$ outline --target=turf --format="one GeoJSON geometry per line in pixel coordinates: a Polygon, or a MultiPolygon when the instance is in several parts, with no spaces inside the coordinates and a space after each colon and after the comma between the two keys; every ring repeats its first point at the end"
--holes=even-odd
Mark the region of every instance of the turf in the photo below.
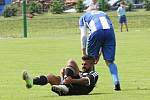
{"type": "Polygon", "coordinates": [[[20,38],[13,38],[8,35],[17,34],[21,34],[21,25],[20,16],[16,22],[16,18],[11,18],[5,23],[6,19],[0,18],[0,36],[5,36],[10,38],[1,38],[0,41],[0,100],[58,100],[63,99],[70,100],[68,99],[77,100],[149,100],[150,96],[150,66],[149,68],[150,60],[149,62],[150,54],[150,43],[149,39],[150,37],[149,20],[145,21],[149,18],[149,13],[147,12],[142,15],[140,15],[144,13],[142,11],[139,15],[142,16],[146,16],[142,19],[136,12],[128,13],[128,15],[137,17],[128,17],[129,23],[129,32],[120,32],[118,28],[117,16],[114,16],[114,12],[108,12],[114,24],[116,35],[117,43],[116,58],[116,62],[118,66],[119,73],[121,84],[122,91],[118,92],[114,91],[111,78],[109,71],[104,62],[101,56],[100,62],[96,65],[96,69],[100,76],[96,87],[89,95],[75,96],[63,96],[61,97],[51,91],[51,85],[41,86],[35,86],[31,89],[26,89],[24,81],[22,79],[22,71],[27,70],[34,76],[44,74],[53,73],[59,76],[59,71],[66,63],[69,58],[75,59],[78,63],[78,65],[81,65],[80,35],[79,34],[77,18],[78,18],[80,14],[74,15],[75,14],[65,15],[59,15],[55,16],[47,15],[35,17],[34,19],[29,20],[29,31],[30,33],[28,39],[20,38]],[[55,21],[60,20],[64,16],[65,16],[64,22],[57,23],[56,27],[50,28],[55,21]],[[65,28],[70,26],[68,25],[74,25],[71,29],[65,28]],[[69,22],[66,22],[66,19],[69,19],[69,22]],[[52,17],[48,20],[47,17],[52,17]],[[11,27],[5,27],[9,25],[11,27]],[[58,28],[60,30],[55,30],[58,28]],[[56,19],[52,19],[55,17],[56,19]]]}
{"type": "MultiPolygon", "coordinates": [[[[27,18],[27,34],[29,38],[42,37],[56,37],[59,35],[63,36],[64,35],[68,34],[69,35],[75,34],[79,34],[79,30],[78,26],[79,18],[82,13],[65,13],[56,15],[48,13],[47,13],[36,16],[35,16],[32,18],[27,18]]],[[[17,16],[13,17],[7,18],[0,17],[0,38],[13,37],[23,37],[23,20],[21,16],[17,16]]],[[[142,9],[143,10],[138,10],[130,12],[127,12],[127,16],[129,28],[138,29],[145,28],[149,28],[150,18],[150,13],[149,11],[145,11],[142,9]]],[[[106,12],[110,17],[113,23],[113,25],[116,31],[119,28],[117,12],[116,11],[112,11],[110,12],[106,12]]]]}
{"type": "Polygon", "coordinates": [[[72,58],[76,59],[79,65],[81,65],[81,60],[80,62],[81,55],[79,38],[79,34],[74,34],[70,36],[64,35],[64,37],[60,36],[61,37],[41,38],[33,38],[23,39],[19,38],[5,39],[0,39],[0,99],[3,100],[52,100],[50,99],[57,100],[63,99],[70,100],[68,99],[77,100],[135,100],[149,100],[150,96],[150,78],[149,80],[150,75],[149,70],[150,70],[149,66],[150,62],[149,60],[150,56],[150,44],[149,37],[150,39],[149,29],[138,30],[134,30],[130,29],[129,32],[120,32],[116,30],[117,43],[116,62],[118,64],[118,68],[121,82],[122,91],[119,92],[113,91],[111,78],[107,67],[106,67],[102,58],[96,67],[96,69],[100,76],[96,87],[89,95],[77,96],[65,96],[61,97],[56,94],[51,92],[50,85],[42,86],[35,86],[31,89],[26,89],[24,81],[22,79],[22,70],[28,70],[34,76],[44,74],[53,73],[59,76],[59,71],[61,67],[65,66],[67,59],[72,58]]]}

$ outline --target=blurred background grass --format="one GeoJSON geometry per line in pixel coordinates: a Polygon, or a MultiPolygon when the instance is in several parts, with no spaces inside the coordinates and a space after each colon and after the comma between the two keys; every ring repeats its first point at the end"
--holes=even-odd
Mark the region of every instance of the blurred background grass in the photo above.
{"type": "Polygon", "coordinates": [[[61,97],[56,95],[55,93],[51,92],[50,85],[47,85],[43,87],[35,86],[31,90],[26,89],[21,73],[23,70],[27,70],[34,76],[44,74],[53,73],[59,76],[59,70],[64,66],[69,58],[74,58],[78,63],[81,69],[81,61],[80,36],[78,26],[78,21],[80,14],[70,14],[54,15],[48,14],[37,16],[31,19],[28,19],[29,38],[10,38],[13,37],[22,37],[22,17],[15,17],[3,19],[5,18],[1,17],[0,20],[0,74],[0,100],[59,100],[63,99],[70,100],[96,100],[94,99],[103,100],[149,100],[150,96],[150,78],[150,66],[149,68],[150,61],[150,44],[149,37],[150,39],[149,18],[149,12],[141,11],[129,12],[127,14],[129,26],[129,32],[120,32],[118,22],[118,18],[115,12],[107,12],[114,24],[115,29],[116,33],[117,43],[116,58],[116,62],[118,66],[119,74],[121,82],[122,91],[118,92],[113,91],[113,87],[112,82],[109,71],[101,56],[100,62],[96,66],[96,70],[99,74],[99,79],[96,87],[89,95],[75,96],[65,96],[61,97]]]}
{"type": "MultiPolygon", "coordinates": [[[[79,13],[66,13],[62,14],[54,15],[50,13],[46,13],[48,14],[44,14],[37,16],[36,16],[33,18],[28,18],[28,37],[54,37],[59,35],[63,36],[65,34],[69,35],[76,34],[80,34],[78,26],[79,17],[83,14],[79,13]]],[[[20,17],[16,17],[6,18],[0,17],[0,37],[22,37],[23,35],[23,25],[22,18],[20,17]]],[[[134,11],[130,12],[127,12],[127,15],[129,30],[137,29],[136,30],[145,28],[149,28],[150,20],[150,15],[149,11],[146,11],[142,9],[134,11]]],[[[118,18],[117,13],[114,11],[110,11],[112,12],[107,12],[110,17],[110,18],[112,21],[116,32],[120,31],[119,29],[118,18]]]]}

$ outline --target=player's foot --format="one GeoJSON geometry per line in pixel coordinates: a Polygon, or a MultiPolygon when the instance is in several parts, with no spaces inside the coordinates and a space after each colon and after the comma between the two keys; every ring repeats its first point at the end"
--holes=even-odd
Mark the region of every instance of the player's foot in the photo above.
{"type": "Polygon", "coordinates": [[[51,89],[52,91],[56,93],[60,96],[66,95],[69,91],[69,89],[64,85],[53,85],[51,89]]]}
{"type": "Polygon", "coordinates": [[[25,80],[26,84],[27,89],[28,88],[32,88],[33,84],[33,79],[32,78],[27,71],[23,71],[22,77],[23,75],[23,80],[25,80]]]}
{"type": "Polygon", "coordinates": [[[120,85],[121,84],[117,83],[114,88],[114,90],[119,91],[121,91],[120,85]]]}

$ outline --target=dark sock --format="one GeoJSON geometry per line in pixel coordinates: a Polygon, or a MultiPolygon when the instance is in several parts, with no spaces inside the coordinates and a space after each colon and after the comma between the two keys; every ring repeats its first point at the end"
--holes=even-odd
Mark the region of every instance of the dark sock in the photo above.
{"type": "Polygon", "coordinates": [[[42,75],[38,77],[35,77],[33,80],[33,84],[36,85],[46,85],[48,82],[47,77],[43,75],[42,75]]]}
{"type": "Polygon", "coordinates": [[[75,74],[75,70],[71,67],[67,67],[65,70],[65,75],[68,76],[74,76],[75,74]]]}

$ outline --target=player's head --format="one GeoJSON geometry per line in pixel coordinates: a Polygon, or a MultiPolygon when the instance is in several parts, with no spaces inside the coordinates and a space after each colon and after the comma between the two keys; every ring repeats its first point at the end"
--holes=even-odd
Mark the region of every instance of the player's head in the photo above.
{"type": "Polygon", "coordinates": [[[92,0],[92,3],[95,4],[97,3],[97,0],[92,0]]]}
{"type": "Polygon", "coordinates": [[[120,6],[124,6],[123,7],[126,5],[124,0],[123,0],[120,2],[120,6]]]}
{"type": "Polygon", "coordinates": [[[93,70],[95,62],[95,61],[94,57],[86,55],[82,57],[82,69],[84,72],[88,72],[92,70],[93,70]]]}
{"type": "Polygon", "coordinates": [[[100,6],[96,5],[96,0],[93,0],[93,4],[91,4],[87,7],[85,11],[88,12],[94,11],[98,11],[99,7],[100,6]]]}

